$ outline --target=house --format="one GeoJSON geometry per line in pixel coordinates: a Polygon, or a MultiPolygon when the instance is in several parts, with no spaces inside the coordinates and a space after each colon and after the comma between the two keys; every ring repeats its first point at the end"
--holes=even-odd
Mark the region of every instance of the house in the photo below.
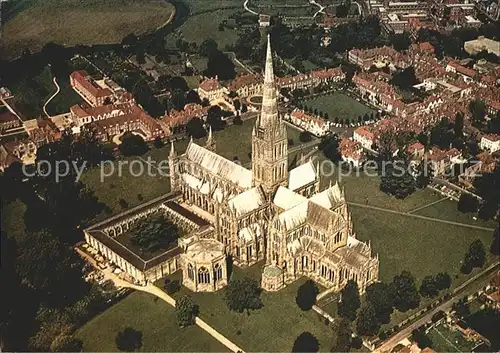
{"type": "Polygon", "coordinates": [[[18,117],[13,114],[9,111],[7,111],[3,113],[0,113],[0,133],[7,131],[5,130],[9,130],[17,128],[21,126],[21,122],[18,118],[18,117]]]}
{"type": "Polygon", "coordinates": [[[218,77],[207,79],[200,83],[198,90],[198,93],[201,100],[206,99],[210,102],[216,101],[224,98],[225,95],[229,93],[227,89],[219,83],[218,77]]]}
{"type": "Polygon", "coordinates": [[[454,61],[450,61],[445,68],[447,72],[450,72],[455,73],[461,75],[463,79],[466,82],[472,82],[477,75],[476,71],[463,66],[458,63],[454,61]]]}
{"type": "Polygon", "coordinates": [[[263,81],[261,77],[257,75],[249,74],[246,74],[239,76],[234,79],[227,85],[227,89],[231,92],[235,92],[240,98],[245,98],[254,95],[262,93],[262,87],[263,81]]]}
{"type": "Polygon", "coordinates": [[[424,155],[425,151],[425,147],[420,142],[416,142],[407,147],[407,151],[412,157],[414,159],[421,159],[424,155]]]}
{"type": "Polygon", "coordinates": [[[270,26],[271,16],[263,14],[260,14],[259,17],[259,25],[261,28],[268,27],[270,26]]]}
{"type": "Polygon", "coordinates": [[[432,162],[432,166],[434,174],[434,176],[441,175],[445,173],[445,171],[454,165],[463,163],[462,155],[460,151],[454,148],[447,150],[442,150],[434,146],[430,151],[426,153],[424,157],[432,162]]]}
{"type": "Polygon", "coordinates": [[[482,136],[480,143],[480,147],[481,149],[489,151],[491,153],[493,153],[500,150],[500,135],[496,134],[488,134],[490,135],[486,135],[482,136]]]}
{"type": "Polygon", "coordinates": [[[471,166],[465,169],[463,173],[459,175],[459,182],[466,186],[471,186],[476,177],[480,176],[484,173],[491,173],[495,169],[496,163],[494,157],[485,151],[477,155],[477,161],[473,161],[471,166]]]}
{"type": "Polygon", "coordinates": [[[285,116],[285,119],[289,120],[293,124],[300,127],[305,130],[319,137],[324,136],[330,132],[330,122],[323,119],[319,117],[312,115],[307,114],[302,110],[296,109],[290,114],[285,116]]]}
{"type": "Polygon", "coordinates": [[[87,124],[100,120],[104,120],[122,115],[124,115],[131,110],[134,105],[124,104],[114,104],[112,105],[107,105],[92,107],[77,105],[72,106],[70,109],[70,119],[76,127],[80,127],[87,124]]]}
{"type": "Polygon", "coordinates": [[[62,134],[56,126],[51,120],[43,119],[37,119],[36,122],[36,127],[28,131],[29,136],[31,141],[38,147],[40,147],[48,143],[55,142],[61,138],[62,134]]]}
{"type": "Polygon", "coordinates": [[[194,103],[189,104],[185,105],[184,109],[180,111],[172,110],[166,115],[161,119],[158,122],[163,126],[164,130],[167,130],[173,133],[175,129],[181,128],[187,125],[188,122],[194,118],[199,118],[204,119],[208,113],[209,107],[204,107],[198,104],[194,103]]]}
{"type": "Polygon", "coordinates": [[[487,38],[483,36],[479,36],[477,39],[464,42],[464,50],[471,55],[475,55],[480,52],[484,50],[495,55],[500,56],[500,42],[487,38]]]}
{"type": "Polygon", "coordinates": [[[74,71],[70,76],[70,83],[72,88],[88,103],[93,106],[99,106],[110,103],[113,101],[114,96],[112,91],[108,88],[103,88],[85,71],[74,71]]]}
{"type": "Polygon", "coordinates": [[[375,139],[374,134],[370,131],[369,131],[367,126],[362,126],[354,130],[353,137],[354,141],[358,141],[361,145],[364,148],[371,149],[375,141],[375,139]]]}
{"type": "Polygon", "coordinates": [[[103,141],[107,141],[111,140],[113,136],[119,135],[126,132],[134,132],[138,133],[147,141],[153,140],[157,137],[164,137],[166,133],[158,121],[154,119],[150,116],[138,106],[132,106],[131,109],[123,114],[114,116],[101,120],[97,120],[94,122],[99,139],[103,141]]]}
{"type": "Polygon", "coordinates": [[[341,155],[342,160],[352,165],[357,168],[361,167],[366,160],[364,152],[360,142],[352,140],[347,138],[343,138],[340,142],[339,147],[339,151],[341,155]]]}

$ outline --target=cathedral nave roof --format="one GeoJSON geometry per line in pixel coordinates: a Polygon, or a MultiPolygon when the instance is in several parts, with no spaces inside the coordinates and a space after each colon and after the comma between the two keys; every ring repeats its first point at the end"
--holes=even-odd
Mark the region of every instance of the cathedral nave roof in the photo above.
{"type": "Polygon", "coordinates": [[[259,208],[266,203],[266,199],[264,194],[260,186],[257,186],[231,198],[228,202],[230,209],[234,211],[237,217],[246,214],[259,208]]]}
{"type": "Polygon", "coordinates": [[[315,181],[316,179],[316,169],[312,161],[303,164],[293,169],[289,173],[288,188],[291,190],[296,190],[306,185],[315,181]]]}
{"type": "Polygon", "coordinates": [[[277,191],[274,197],[273,202],[274,204],[282,209],[287,210],[297,205],[307,201],[305,197],[285,187],[280,186],[277,191]]]}
{"type": "Polygon", "coordinates": [[[323,207],[330,209],[334,208],[337,205],[341,204],[345,202],[345,198],[340,188],[338,183],[334,184],[336,185],[331,186],[323,191],[312,196],[309,200],[323,207]]]}
{"type": "Polygon", "coordinates": [[[247,189],[252,188],[252,172],[249,170],[205,148],[200,146],[191,141],[185,153],[186,158],[208,171],[216,175],[225,180],[232,182],[242,188],[247,189]]]}

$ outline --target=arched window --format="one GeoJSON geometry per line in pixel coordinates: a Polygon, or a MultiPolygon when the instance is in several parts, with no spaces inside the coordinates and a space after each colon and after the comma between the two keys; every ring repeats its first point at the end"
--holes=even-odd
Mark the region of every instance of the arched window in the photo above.
{"type": "Polygon", "coordinates": [[[193,264],[188,264],[188,278],[192,280],[194,280],[194,269],[192,265],[193,264]]]}
{"type": "Polygon", "coordinates": [[[201,283],[210,283],[210,274],[207,268],[203,267],[201,267],[198,271],[198,282],[201,283]]]}
{"type": "Polygon", "coordinates": [[[222,267],[218,262],[214,267],[214,272],[215,280],[218,281],[222,279],[222,267]]]}

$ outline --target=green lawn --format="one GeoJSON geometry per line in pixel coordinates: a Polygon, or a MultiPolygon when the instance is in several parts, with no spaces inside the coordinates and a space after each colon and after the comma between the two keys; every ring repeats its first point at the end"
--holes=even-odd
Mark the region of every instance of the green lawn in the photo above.
{"type": "MultiPolygon", "coordinates": [[[[200,307],[200,317],[244,350],[251,352],[273,352],[290,351],[296,338],[304,331],[312,333],[318,340],[320,344],[320,351],[329,351],[333,342],[333,331],[321,320],[319,315],[312,311],[302,312],[294,301],[298,287],[306,280],[302,279],[297,281],[278,292],[263,292],[261,296],[264,307],[255,311],[251,311],[250,315],[237,313],[229,311],[223,299],[224,289],[215,293],[193,293],[183,287],[180,292],[176,293],[177,297],[186,293],[191,295],[193,299],[200,307]]],[[[260,280],[262,266],[258,264],[246,269],[234,268],[232,279],[248,276],[260,280]]],[[[177,280],[181,272],[176,272],[177,280]]]]}
{"type": "Polygon", "coordinates": [[[12,6],[19,8],[13,14],[9,13],[9,19],[3,25],[0,46],[0,53],[2,57],[14,57],[20,54],[24,49],[28,48],[32,51],[38,51],[49,41],[65,45],[118,43],[129,33],[141,34],[152,31],[167,22],[174,10],[173,5],[166,1],[146,0],[141,1],[127,0],[108,0],[104,1],[94,0],[85,1],[65,0],[17,0],[17,4],[12,6]]]}
{"type": "Polygon", "coordinates": [[[444,325],[440,325],[435,327],[429,331],[428,335],[432,342],[432,348],[437,352],[470,352],[476,345],[472,342],[467,340],[462,336],[460,332],[452,330],[451,328],[445,327],[444,325]]]}
{"type": "Polygon", "coordinates": [[[140,351],[187,352],[205,351],[210,352],[227,352],[227,348],[221,344],[200,328],[196,326],[181,329],[177,325],[174,308],[162,301],[148,294],[140,292],[134,292],[112,307],[90,321],[77,331],[75,335],[84,342],[84,351],[98,352],[108,352],[117,351],[115,340],[117,333],[127,327],[131,327],[142,332],[143,336],[143,343],[140,351]]]}
{"type": "Polygon", "coordinates": [[[322,96],[318,96],[311,99],[302,100],[301,102],[303,105],[313,109],[318,109],[319,112],[323,111],[324,113],[328,113],[329,119],[332,120],[336,118],[341,119],[346,119],[357,120],[358,116],[363,115],[366,113],[370,114],[375,111],[343,93],[336,92],[322,96]]]}
{"type": "Polygon", "coordinates": [[[371,242],[374,252],[379,254],[380,262],[380,279],[385,282],[391,281],[394,276],[404,270],[410,270],[419,282],[423,277],[444,271],[448,272],[453,279],[453,287],[462,282],[468,277],[459,273],[460,264],[470,243],[477,239],[481,239],[488,250],[491,242],[493,232],[471,229],[458,226],[444,224],[373,210],[351,206],[351,210],[354,224],[354,229],[359,239],[371,242]]]}

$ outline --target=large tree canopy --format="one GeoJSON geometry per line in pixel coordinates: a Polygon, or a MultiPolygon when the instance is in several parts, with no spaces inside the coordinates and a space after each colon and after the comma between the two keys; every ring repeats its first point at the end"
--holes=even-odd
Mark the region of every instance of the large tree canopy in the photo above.
{"type": "Polygon", "coordinates": [[[260,309],[263,305],[260,296],[262,290],[257,282],[249,277],[246,277],[240,280],[230,281],[224,293],[224,300],[230,310],[239,312],[241,313],[246,310],[248,314],[250,310],[260,309]]]}
{"type": "Polygon", "coordinates": [[[352,280],[349,280],[346,285],[341,291],[341,298],[338,304],[338,314],[342,317],[352,321],[356,318],[356,312],[360,306],[360,299],[358,286],[356,282],[352,280]]]}
{"type": "Polygon", "coordinates": [[[394,305],[399,311],[404,312],[417,307],[420,301],[420,297],[415,284],[415,279],[411,273],[407,271],[402,271],[400,275],[396,275],[393,279],[391,286],[394,294],[394,305]]]}
{"type": "Polygon", "coordinates": [[[177,226],[163,215],[161,214],[154,214],[139,222],[136,227],[132,231],[133,233],[131,237],[132,243],[148,251],[154,251],[168,246],[178,238],[179,230],[177,226]]]}

